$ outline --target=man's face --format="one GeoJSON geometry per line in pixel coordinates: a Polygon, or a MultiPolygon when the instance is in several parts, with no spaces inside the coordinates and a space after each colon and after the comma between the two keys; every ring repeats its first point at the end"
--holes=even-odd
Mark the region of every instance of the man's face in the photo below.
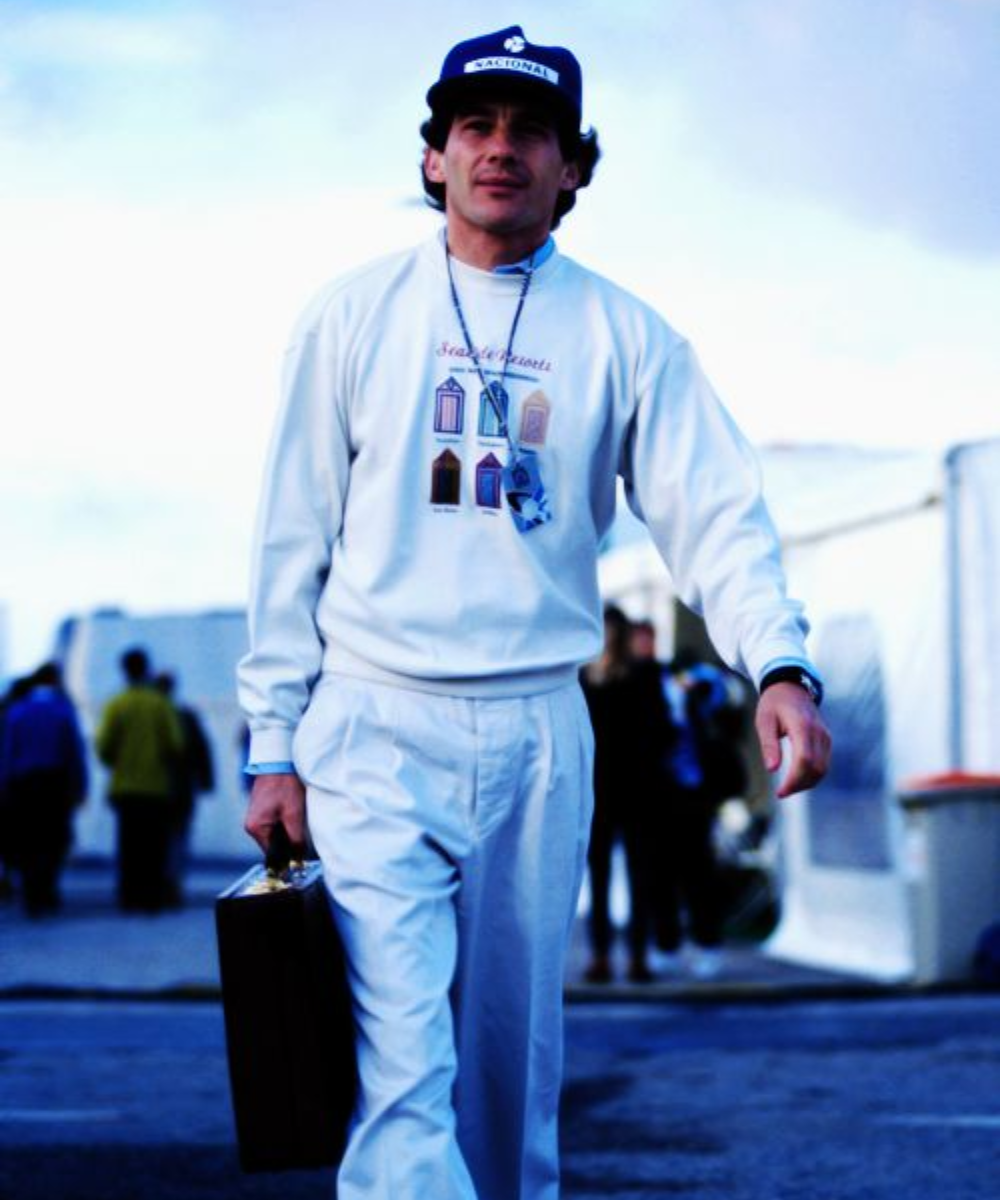
{"type": "Polygon", "coordinates": [[[424,166],[429,179],[446,186],[446,212],[451,236],[483,233],[514,242],[541,245],[550,231],[557,199],[561,191],[574,189],[580,180],[577,164],[564,161],[553,119],[543,108],[521,101],[482,99],[456,111],[443,152],[426,148],[424,166]]]}

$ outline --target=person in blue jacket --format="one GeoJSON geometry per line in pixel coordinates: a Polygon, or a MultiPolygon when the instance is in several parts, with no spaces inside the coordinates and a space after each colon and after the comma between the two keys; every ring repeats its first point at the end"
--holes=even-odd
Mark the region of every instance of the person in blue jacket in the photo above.
{"type": "Polygon", "coordinates": [[[88,777],[86,753],[75,708],[63,688],[59,665],[47,662],[33,674],[26,693],[12,703],[6,711],[0,743],[0,776],[7,818],[8,859],[20,878],[22,897],[26,911],[33,916],[49,915],[61,906],[59,878],[72,843],[72,814],[86,796],[88,777]]]}

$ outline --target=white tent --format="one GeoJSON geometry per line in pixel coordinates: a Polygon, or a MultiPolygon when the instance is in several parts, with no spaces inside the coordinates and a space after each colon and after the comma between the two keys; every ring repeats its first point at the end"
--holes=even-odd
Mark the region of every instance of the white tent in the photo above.
{"type": "MultiPolygon", "coordinates": [[[[830,776],[817,790],[780,805],[779,831],[782,869],[782,922],[769,946],[775,954],[886,979],[915,978],[920,931],[914,926],[914,892],[924,884],[929,862],[928,828],[904,813],[897,796],[904,780],[952,771],[997,772],[1000,762],[1000,438],[935,454],[823,446],[773,447],[762,452],[766,496],[783,542],[791,593],[805,601],[812,624],[810,650],[826,684],[825,715],[834,736],[835,754],[830,776]]],[[[603,590],[635,613],[649,613],[665,627],[673,589],[650,544],[625,520],[602,564],[603,590]]],[[[975,834],[997,840],[1000,826],[994,819],[975,834]]]]}

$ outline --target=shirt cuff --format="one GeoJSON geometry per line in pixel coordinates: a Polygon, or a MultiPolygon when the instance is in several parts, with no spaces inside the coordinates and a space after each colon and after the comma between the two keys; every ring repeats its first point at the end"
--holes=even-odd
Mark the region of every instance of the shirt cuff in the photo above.
{"type": "Polygon", "coordinates": [[[277,761],[275,762],[250,763],[244,768],[244,772],[249,775],[296,774],[293,762],[277,761]]]}
{"type": "Polygon", "coordinates": [[[293,741],[295,731],[294,727],[283,725],[266,725],[262,727],[251,726],[250,743],[246,757],[249,763],[255,764],[292,762],[294,758],[293,741]]]}

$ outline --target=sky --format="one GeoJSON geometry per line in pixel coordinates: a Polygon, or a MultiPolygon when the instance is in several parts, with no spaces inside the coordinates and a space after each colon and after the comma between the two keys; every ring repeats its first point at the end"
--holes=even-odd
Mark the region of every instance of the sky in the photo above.
{"type": "Polygon", "coordinates": [[[842,443],[931,450],[1000,433],[1000,0],[587,0],[581,3],[348,3],[344,0],[0,1],[0,605],[5,615],[0,673],[27,670],[47,654],[59,619],[106,605],[145,613],[243,604],[256,498],[276,403],[281,352],[297,315],[323,282],[370,258],[431,236],[440,219],[422,205],[418,166],[425,93],[453,42],[515,23],[536,43],[570,45],[583,65],[585,123],[597,127],[605,155],[557,237],[562,250],[642,296],[693,342],[717,390],[754,443],[842,443]]]}

